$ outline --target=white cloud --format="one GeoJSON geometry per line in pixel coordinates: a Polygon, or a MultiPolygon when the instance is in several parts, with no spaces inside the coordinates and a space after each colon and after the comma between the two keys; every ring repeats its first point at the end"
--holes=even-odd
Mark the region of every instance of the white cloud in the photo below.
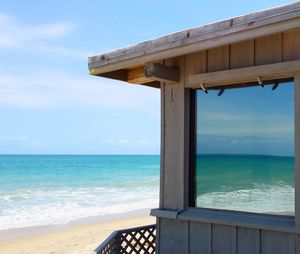
{"type": "Polygon", "coordinates": [[[87,58],[90,52],[79,50],[71,50],[67,48],[60,46],[54,44],[57,40],[71,35],[74,30],[76,26],[74,23],[62,21],[45,24],[36,24],[32,25],[25,24],[16,18],[2,13],[0,13],[0,50],[15,49],[20,49],[28,51],[39,52],[54,53],[67,56],[87,58]]]}
{"type": "Polygon", "coordinates": [[[36,147],[40,148],[41,147],[43,143],[39,140],[30,138],[31,137],[23,136],[0,136],[0,153],[14,153],[17,151],[21,153],[22,153],[23,149],[26,149],[32,147],[36,147]]]}
{"type": "Polygon", "coordinates": [[[6,25],[9,24],[17,22],[16,18],[13,17],[9,15],[2,13],[0,13],[0,25],[1,27],[6,25]]]}
{"type": "Polygon", "coordinates": [[[199,117],[201,118],[201,117],[206,119],[209,120],[221,121],[225,121],[240,120],[245,118],[239,115],[229,113],[219,112],[213,112],[205,111],[201,110],[203,111],[198,112],[199,117]]]}
{"type": "Polygon", "coordinates": [[[24,136],[2,136],[4,137],[0,137],[0,140],[9,141],[28,141],[29,139],[28,137],[24,136]]]}
{"type": "Polygon", "coordinates": [[[256,127],[244,125],[230,126],[222,126],[222,128],[219,127],[221,126],[211,126],[211,128],[207,129],[202,129],[197,131],[197,135],[208,135],[229,136],[237,137],[241,136],[250,135],[264,136],[269,137],[269,136],[273,137],[275,135],[279,137],[293,137],[293,132],[294,130],[293,125],[291,125],[287,123],[278,123],[278,122],[273,124],[273,126],[254,126],[256,127]]]}
{"type": "Polygon", "coordinates": [[[75,26],[75,24],[74,23],[66,22],[57,22],[59,23],[55,23],[40,25],[29,27],[19,27],[19,29],[24,30],[27,32],[29,32],[31,36],[43,38],[58,38],[63,37],[69,35],[75,26]]]}
{"type": "Polygon", "coordinates": [[[88,107],[92,108],[107,107],[112,107],[135,110],[136,111],[145,111],[153,115],[159,113],[159,90],[140,86],[130,85],[116,81],[97,77],[93,77],[86,75],[86,77],[79,77],[49,70],[48,72],[24,75],[15,73],[10,75],[4,73],[0,73],[0,105],[4,105],[35,108],[65,108],[88,107]]]}
{"type": "Polygon", "coordinates": [[[144,139],[140,140],[130,140],[125,138],[121,138],[123,139],[115,140],[111,139],[105,140],[102,142],[104,143],[111,146],[117,146],[128,145],[137,147],[154,146],[159,146],[160,144],[160,142],[159,141],[155,141],[145,140],[144,139]]]}

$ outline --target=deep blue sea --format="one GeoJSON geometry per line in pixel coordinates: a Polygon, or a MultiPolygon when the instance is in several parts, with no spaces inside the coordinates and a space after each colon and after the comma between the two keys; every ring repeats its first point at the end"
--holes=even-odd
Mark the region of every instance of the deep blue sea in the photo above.
{"type": "Polygon", "coordinates": [[[159,177],[159,156],[145,155],[132,156],[122,155],[118,156],[110,155],[91,156],[53,155],[0,155],[0,229],[5,229],[39,225],[60,224],[86,217],[126,212],[146,208],[158,207],[159,177]]]}

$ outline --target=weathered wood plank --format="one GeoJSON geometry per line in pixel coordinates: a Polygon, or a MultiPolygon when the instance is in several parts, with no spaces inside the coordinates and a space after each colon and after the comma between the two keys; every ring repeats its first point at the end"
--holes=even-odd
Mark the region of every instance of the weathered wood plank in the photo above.
{"type": "Polygon", "coordinates": [[[129,83],[138,84],[142,84],[154,81],[156,80],[152,77],[146,77],[144,74],[144,66],[140,66],[140,67],[128,70],[127,79],[127,80],[129,83]]]}
{"type": "Polygon", "coordinates": [[[255,39],[255,65],[261,65],[275,63],[281,62],[282,58],[282,37],[281,33],[263,37],[255,39]]]}
{"type": "Polygon", "coordinates": [[[283,61],[299,60],[300,58],[300,29],[295,29],[293,30],[284,32],[283,35],[283,61]]]}
{"type": "Polygon", "coordinates": [[[254,40],[249,40],[247,41],[241,42],[233,44],[230,45],[230,69],[240,68],[252,66],[254,65],[254,40]]]}
{"type": "Polygon", "coordinates": [[[202,223],[190,222],[190,226],[189,235],[190,236],[189,243],[190,244],[189,249],[189,254],[200,254],[198,253],[207,254],[211,254],[211,240],[212,242],[211,235],[211,229],[212,225],[209,223],[202,223]]]}
{"type": "Polygon", "coordinates": [[[162,254],[168,253],[177,254],[184,254],[188,253],[188,222],[178,221],[179,220],[160,219],[159,248],[159,253],[162,254]]]}
{"type": "Polygon", "coordinates": [[[160,135],[161,133],[160,140],[160,187],[159,192],[160,190],[159,197],[159,208],[164,208],[164,188],[165,172],[164,168],[165,162],[165,102],[166,104],[165,97],[166,94],[165,89],[165,83],[163,82],[159,82],[161,83],[160,88],[160,100],[161,106],[160,111],[161,115],[160,118],[161,122],[160,123],[160,135]]]}
{"type": "Polygon", "coordinates": [[[296,234],[295,236],[296,238],[295,242],[296,240],[296,247],[295,252],[296,254],[300,254],[300,234],[296,234]]]}
{"type": "Polygon", "coordinates": [[[185,56],[185,72],[186,76],[193,74],[205,73],[206,71],[206,51],[201,51],[191,54],[185,56]]]}
{"type": "Polygon", "coordinates": [[[211,49],[207,51],[207,70],[208,72],[212,72],[216,71],[225,70],[229,69],[229,47],[228,45],[220,47],[211,49]]]}
{"type": "Polygon", "coordinates": [[[152,63],[150,64],[146,64],[144,67],[144,75],[146,78],[150,78],[158,81],[171,82],[180,82],[180,72],[179,68],[175,67],[171,67],[165,66],[161,64],[156,63],[152,63]]]}
{"type": "Polygon", "coordinates": [[[237,230],[237,254],[260,254],[260,230],[256,229],[252,229],[243,227],[238,227],[237,230]]]}
{"type": "Polygon", "coordinates": [[[194,75],[190,75],[187,80],[186,87],[193,88],[201,88],[200,83],[205,84],[206,87],[211,87],[215,86],[224,85],[237,84],[243,82],[256,82],[258,76],[262,80],[266,80],[283,78],[292,77],[300,71],[300,59],[295,61],[291,61],[273,64],[269,64],[265,65],[236,69],[224,71],[214,72],[194,75]]]}
{"type": "MultiPolygon", "coordinates": [[[[101,78],[102,77],[113,79],[124,81],[128,81],[127,80],[128,71],[125,69],[119,69],[121,70],[117,70],[101,74],[101,78]]],[[[90,75],[98,75],[93,73],[93,70],[90,70],[90,75]]]]}
{"type": "MultiPolygon", "coordinates": [[[[242,227],[256,229],[262,229],[296,234],[300,234],[300,227],[295,227],[294,218],[293,216],[287,216],[264,214],[258,214],[254,213],[246,214],[242,212],[234,211],[217,211],[208,209],[194,208],[187,208],[186,210],[176,215],[177,219],[186,221],[202,223],[207,223],[220,224],[225,225],[242,227]]],[[[169,218],[174,218],[174,215],[169,211],[165,209],[152,209],[151,214],[158,217],[169,218]]]]}
{"type": "Polygon", "coordinates": [[[268,231],[262,230],[261,235],[261,254],[295,254],[296,246],[296,235],[292,234],[285,233],[272,231],[268,231]]]}
{"type": "Polygon", "coordinates": [[[236,227],[232,226],[219,225],[213,224],[212,227],[212,254],[235,254],[236,252],[236,227]]]}
{"type": "Polygon", "coordinates": [[[161,229],[161,223],[162,219],[157,217],[156,220],[156,245],[155,249],[156,248],[155,252],[157,253],[161,253],[160,250],[160,245],[161,239],[160,241],[161,229]]]}
{"type": "MultiPolygon", "coordinates": [[[[300,4],[294,3],[288,5],[249,14],[242,16],[229,19],[203,26],[194,28],[171,34],[163,36],[159,38],[152,40],[146,41],[110,52],[90,57],[90,62],[103,60],[107,60],[121,56],[131,53],[157,47],[169,43],[173,43],[180,40],[184,40],[198,36],[212,33],[214,34],[220,30],[231,28],[235,28],[239,26],[244,25],[244,29],[252,29],[251,23],[257,23],[257,21],[261,21],[260,25],[264,24],[266,25],[270,23],[267,20],[268,18],[272,20],[272,22],[278,22],[283,20],[278,17],[283,16],[286,18],[291,17],[287,14],[290,14],[296,11],[300,8],[300,4]]],[[[238,31],[242,31],[241,27],[238,31]]]]}
{"type": "Polygon", "coordinates": [[[289,6],[289,12],[286,7],[277,8],[276,12],[271,10],[265,11],[258,13],[223,21],[218,23],[193,29],[188,30],[178,33],[142,43],[126,48],[121,49],[111,53],[94,56],[89,58],[89,68],[93,70],[94,75],[103,73],[118,69],[132,67],[153,61],[187,54],[205,49],[217,47],[223,45],[276,33],[299,27],[299,20],[300,12],[298,3],[289,6]],[[253,19],[248,19],[252,15],[253,19]],[[271,13],[277,13],[272,16],[271,13]],[[260,17],[257,19],[254,17],[260,17]]]}
{"type": "MultiPolygon", "coordinates": [[[[169,84],[164,84],[164,100],[163,98],[164,106],[164,124],[163,128],[164,138],[164,164],[162,169],[164,172],[164,183],[163,181],[164,189],[162,205],[164,209],[169,209],[182,210],[187,206],[188,202],[186,191],[186,179],[188,176],[185,172],[185,134],[187,126],[186,125],[186,114],[187,110],[186,107],[188,103],[188,90],[184,88],[184,75],[181,75],[181,79],[179,83],[169,84]]],[[[178,67],[184,74],[184,57],[180,57],[182,58],[166,60],[165,65],[173,67],[178,67]]]]}
{"type": "Polygon", "coordinates": [[[295,118],[294,124],[295,136],[295,224],[300,227],[300,74],[299,74],[295,76],[294,81],[294,100],[295,106],[294,104],[295,118]]]}

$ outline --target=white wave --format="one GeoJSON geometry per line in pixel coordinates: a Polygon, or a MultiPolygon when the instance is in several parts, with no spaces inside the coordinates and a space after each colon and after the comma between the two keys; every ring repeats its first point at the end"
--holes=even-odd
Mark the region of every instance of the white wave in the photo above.
{"type": "Polygon", "coordinates": [[[227,192],[215,192],[203,194],[197,197],[197,207],[231,210],[243,211],[260,213],[293,214],[294,212],[294,190],[293,186],[281,184],[277,185],[268,185],[260,184],[251,189],[244,189],[235,191],[227,192]]]}
{"type": "Polygon", "coordinates": [[[0,230],[6,229],[35,226],[41,225],[62,224],[86,217],[122,213],[140,209],[156,207],[158,204],[158,186],[151,187],[119,188],[104,188],[100,187],[90,188],[76,188],[55,189],[31,191],[29,190],[19,190],[12,192],[0,193],[0,230]]]}

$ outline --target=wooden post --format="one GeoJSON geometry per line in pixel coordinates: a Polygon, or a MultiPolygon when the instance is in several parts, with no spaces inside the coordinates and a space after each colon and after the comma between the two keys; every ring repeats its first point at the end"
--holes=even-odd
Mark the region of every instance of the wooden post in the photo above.
{"type": "MultiPolygon", "coordinates": [[[[157,253],[162,254],[166,253],[181,254],[188,253],[188,242],[189,226],[188,222],[181,221],[176,218],[178,213],[184,210],[188,207],[188,180],[189,132],[189,118],[190,90],[185,88],[185,76],[181,74],[179,82],[173,84],[162,82],[161,88],[162,126],[161,150],[161,174],[160,209],[172,210],[175,215],[174,219],[169,219],[159,218],[157,229],[157,253]]],[[[168,67],[174,68],[179,68],[181,73],[184,73],[184,57],[180,57],[172,60],[166,60],[164,64],[168,67]]]]}
{"type": "Polygon", "coordinates": [[[295,107],[294,105],[295,113],[294,125],[295,127],[295,158],[295,225],[299,227],[300,227],[300,75],[296,75],[294,78],[294,93],[295,107]]]}
{"type": "MultiPolygon", "coordinates": [[[[181,211],[188,207],[188,173],[189,139],[189,118],[190,90],[185,88],[184,83],[184,75],[182,75],[180,81],[181,82],[170,84],[163,83],[161,90],[162,95],[161,99],[162,105],[162,135],[161,139],[162,143],[161,160],[161,169],[162,173],[161,178],[161,193],[160,208],[181,211]]],[[[184,58],[182,57],[171,61],[171,60],[165,62],[166,66],[178,66],[183,74],[184,72],[184,58]]]]}

